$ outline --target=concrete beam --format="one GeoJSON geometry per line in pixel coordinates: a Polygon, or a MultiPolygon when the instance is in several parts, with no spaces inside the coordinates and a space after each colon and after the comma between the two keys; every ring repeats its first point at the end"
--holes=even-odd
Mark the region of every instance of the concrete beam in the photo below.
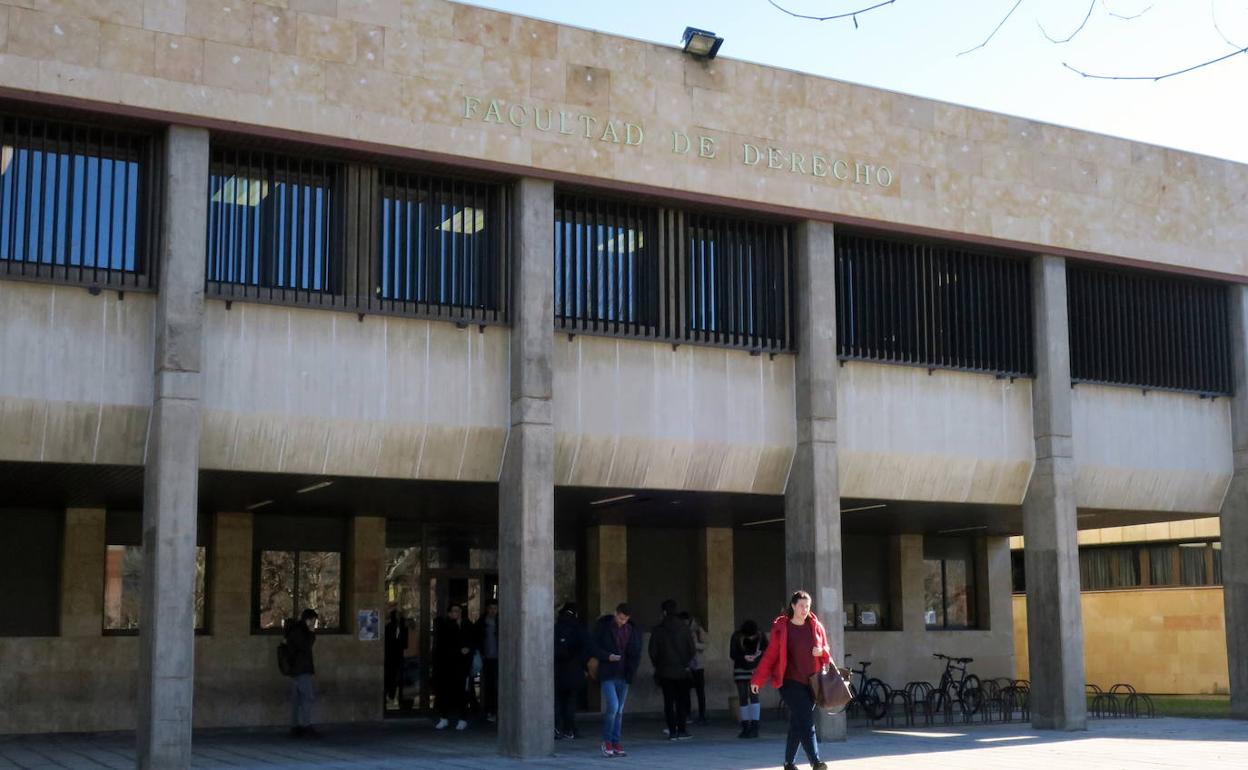
{"type": "Polygon", "coordinates": [[[553,752],[553,708],[554,542],[553,519],[554,485],[554,430],[551,405],[553,394],[553,245],[554,195],[552,182],[525,178],[516,185],[514,275],[511,315],[511,419],[500,481],[499,560],[500,632],[499,751],[518,758],[545,757],[553,752]]]}
{"type": "Polygon", "coordinates": [[[1231,350],[1234,387],[1231,409],[1234,473],[1220,513],[1220,533],[1222,545],[1222,572],[1228,668],[1232,717],[1239,719],[1248,719],[1248,287],[1235,285],[1228,288],[1230,294],[1231,350]]]}
{"type": "MultiPolygon", "coordinates": [[[[830,224],[807,221],[798,225],[796,241],[796,291],[795,302],[798,354],[795,361],[797,438],[796,450],[785,493],[786,577],[790,591],[802,588],[811,594],[815,611],[824,625],[835,659],[840,663],[845,655],[842,580],[842,557],[837,448],[837,379],[839,368],[836,343],[836,307],[833,228],[830,224]]],[[[820,716],[820,737],[825,740],[843,740],[847,737],[845,716],[820,716]]]]}
{"type": "Polygon", "coordinates": [[[167,769],[190,767],[194,669],[194,624],[193,620],[200,429],[200,363],[202,358],[203,296],[210,135],[205,129],[171,126],[166,134],[162,252],[158,255],[159,287],[156,316],[155,384],[145,471],[143,529],[144,555],[138,697],[138,767],[167,769]]]}
{"type": "Polygon", "coordinates": [[[1065,259],[1046,255],[1033,261],[1032,278],[1036,377],[1032,388],[1036,465],[1023,505],[1032,725],[1039,729],[1086,730],[1082,618],[1072,442],[1072,420],[1065,259]]]}

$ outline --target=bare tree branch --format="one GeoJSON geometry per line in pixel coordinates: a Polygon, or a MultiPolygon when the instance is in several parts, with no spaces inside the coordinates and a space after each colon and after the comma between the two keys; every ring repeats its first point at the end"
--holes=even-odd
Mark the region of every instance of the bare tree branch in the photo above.
{"type": "Polygon", "coordinates": [[[826,16],[805,15],[794,12],[783,7],[773,0],[767,0],[771,5],[782,12],[795,18],[818,21],[824,21],[841,19],[846,18],[853,18],[855,26],[857,28],[857,16],[882,7],[893,4],[897,0],[885,0],[864,8],[855,11],[826,16]]]}
{"type": "Polygon", "coordinates": [[[1223,56],[1175,71],[1158,75],[1142,76],[1116,76],[1093,74],[1083,71],[1063,62],[1062,66],[1086,78],[1108,80],[1142,80],[1157,81],[1184,74],[1225,61],[1242,54],[1248,53],[1248,47],[1231,52],[1223,56]]]}
{"type": "Polygon", "coordinates": [[[1233,41],[1225,34],[1220,25],[1218,20],[1216,8],[1216,0],[1210,0],[1210,13],[1213,27],[1226,43],[1236,50],[1245,48],[1245,46],[1239,43],[1233,41]]]}
{"type": "Polygon", "coordinates": [[[1134,15],[1125,15],[1116,13],[1110,10],[1105,0],[1101,0],[1102,6],[1106,12],[1111,17],[1129,21],[1138,18],[1142,16],[1153,8],[1151,4],[1134,15]]]}
{"type": "Polygon", "coordinates": [[[961,56],[979,49],[985,47],[992,39],[1018,8],[1022,4],[1023,0],[1018,0],[1014,5],[983,42],[974,47],[958,53],[957,56],[961,56]]]}
{"type": "Polygon", "coordinates": [[[1052,43],[1059,44],[1068,43],[1083,30],[1089,20],[1098,0],[1091,0],[1086,14],[1083,20],[1078,26],[1070,35],[1063,39],[1056,39],[1048,34],[1037,18],[1037,25],[1044,37],[1052,43]]]}

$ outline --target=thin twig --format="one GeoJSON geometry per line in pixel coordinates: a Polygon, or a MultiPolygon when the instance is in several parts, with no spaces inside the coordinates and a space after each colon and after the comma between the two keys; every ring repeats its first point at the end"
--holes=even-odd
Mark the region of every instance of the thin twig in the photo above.
{"type": "Polygon", "coordinates": [[[1121,20],[1133,20],[1140,17],[1153,8],[1151,4],[1135,14],[1129,16],[1116,13],[1110,10],[1108,6],[1105,4],[1105,0],[1101,0],[1102,5],[1108,15],[1121,20]]]}
{"type": "Polygon", "coordinates": [[[1081,32],[1088,22],[1096,5],[1097,0],[1091,0],[1090,4],[1084,19],[1070,35],[1063,39],[1056,39],[1049,35],[1037,18],[1036,23],[1042,33],[1051,43],[1062,44],[1070,42],[1073,38],[1081,32]]]}
{"type": "Polygon", "coordinates": [[[1115,76],[1091,74],[1073,67],[1064,61],[1062,66],[1086,78],[1109,80],[1141,80],[1158,81],[1179,75],[1185,74],[1201,68],[1222,62],[1242,54],[1248,53],[1248,46],[1217,58],[1213,59],[1175,71],[1159,75],[1145,76],[1115,76]]]}
{"type": "Polygon", "coordinates": [[[979,49],[985,47],[1017,9],[1022,4],[1023,0],[1018,0],[1015,4],[984,41],[974,47],[958,53],[957,56],[961,56],[979,49]]]}
{"type": "Polygon", "coordinates": [[[817,16],[800,14],[789,10],[783,7],[773,0],[767,0],[771,5],[782,12],[796,18],[818,21],[824,21],[848,18],[854,18],[856,23],[857,16],[882,7],[893,4],[897,0],[886,0],[858,10],[834,15],[824,16],[817,16]]]}
{"type": "Polygon", "coordinates": [[[1222,30],[1218,21],[1216,10],[1216,0],[1210,0],[1210,11],[1213,27],[1227,44],[1236,49],[1243,49],[1245,46],[1231,40],[1222,30]]]}

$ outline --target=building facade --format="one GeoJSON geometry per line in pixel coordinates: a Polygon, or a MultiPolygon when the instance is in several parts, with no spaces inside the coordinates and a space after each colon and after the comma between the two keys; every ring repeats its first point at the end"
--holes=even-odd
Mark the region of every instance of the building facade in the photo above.
{"type": "MultiPolygon", "coordinates": [[[[178,0],[0,3],[0,545],[5,603],[0,628],[0,733],[137,729],[144,766],[186,767],[192,727],[282,724],[286,689],[273,660],[281,619],[314,604],[327,625],[316,648],[323,721],[381,720],[383,651],[359,624],[395,602],[416,621],[412,655],[427,678],[431,622],[452,603],[500,602],[500,750],[523,757],[551,749],[551,653],[555,605],[575,599],[592,618],[628,600],[643,626],[673,597],[707,627],[711,708],[724,708],[731,690],[728,636],[746,618],[769,622],[794,587],[810,590],[838,657],[849,653],[891,684],[939,678],[932,652],[973,656],[980,677],[1010,676],[1016,668],[1009,537],[1024,535],[1033,723],[1042,728],[1079,729],[1086,723],[1077,530],[1219,515],[1233,713],[1248,717],[1248,491],[1240,465],[1248,434],[1245,386],[1248,168],[1229,162],[727,59],[697,60],[680,50],[436,0],[178,0]]],[[[656,707],[645,675],[631,699],[639,711],[656,707]]]]}

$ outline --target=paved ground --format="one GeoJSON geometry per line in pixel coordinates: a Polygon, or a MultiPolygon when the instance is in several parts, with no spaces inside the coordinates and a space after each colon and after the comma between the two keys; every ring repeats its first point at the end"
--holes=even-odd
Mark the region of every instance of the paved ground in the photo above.
{"type": "MultiPolygon", "coordinates": [[[[658,721],[626,720],[625,735],[630,757],[608,760],[598,755],[595,741],[558,742],[555,757],[525,763],[496,756],[493,734],[480,727],[460,734],[434,732],[428,722],[388,723],[384,726],[339,728],[317,741],[296,741],[276,732],[215,732],[196,736],[193,765],[198,768],[319,768],[443,770],[529,768],[569,770],[601,769],[607,761],[617,768],[696,768],[700,770],[772,770],[779,767],[783,745],[781,722],[765,723],[764,738],[752,741],[737,740],[727,726],[702,728],[691,741],[672,744],[660,739],[658,721]]],[[[959,768],[991,768],[1061,770],[1069,768],[1248,768],[1248,726],[1240,721],[1170,719],[1094,721],[1087,733],[1059,734],[1035,731],[1024,725],[914,729],[853,729],[848,743],[825,745],[824,759],[834,768],[959,768]]],[[[135,760],[132,736],[64,736],[0,738],[0,768],[132,768],[135,760]]]]}

